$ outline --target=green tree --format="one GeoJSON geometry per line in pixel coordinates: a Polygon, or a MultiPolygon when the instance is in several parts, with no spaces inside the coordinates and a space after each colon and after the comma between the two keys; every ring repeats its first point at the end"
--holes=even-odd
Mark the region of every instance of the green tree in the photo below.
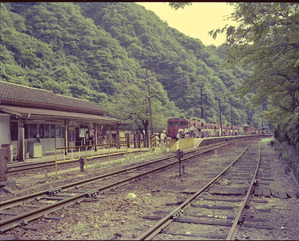
{"type": "Polygon", "coordinates": [[[231,47],[226,60],[228,65],[242,64],[246,68],[250,67],[253,71],[249,77],[244,83],[239,92],[243,95],[247,94],[252,91],[257,92],[252,100],[257,104],[267,100],[273,105],[284,110],[286,112],[293,112],[299,103],[299,50],[298,38],[299,36],[299,3],[236,3],[235,6],[235,11],[232,16],[232,19],[240,23],[238,27],[228,26],[210,32],[215,38],[219,32],[226,32],[227,40],[231,47]],[[281,101],[274,101],[277,99],[281,101]]]}

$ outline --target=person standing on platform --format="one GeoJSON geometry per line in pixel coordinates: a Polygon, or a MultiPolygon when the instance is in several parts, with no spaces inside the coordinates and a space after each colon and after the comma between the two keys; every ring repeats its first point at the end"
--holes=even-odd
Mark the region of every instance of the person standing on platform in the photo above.
{"type": "Polygon", "coordinates": [[[181,139],[182,138],[184,130],[180,127],[179,131],[178,129],[179,139],[181,139]]]}
{"type": "Polygon", "coordinates": [[[155,135],[156,145],[156,147],[159,147],[159,141],[160,139],[157,132],[155,135]]]}
{"type": "Polygon", "coordinates": [[[196,126],[195,122],[194,125],[190,127],[190,133],[191,131],[190,136],[191,137],[195,137],[195,132],[196,128],[195,124],[196,126]]]}
{"type": "Polygon", "coordinates": [[[188,139],[190,137],[189,132],[190,134],[190,128],[186,128],[184,132],[184,137],[187,138],[186,136],[188,135],[188,139]]]}
{"type": "Polygon", "coordinates": [[[165,146],[166,138],[166,133],[165,135],[166,131],[164,130],[161,134],[160,138],[161,140],[161,145],[165,146]]]}

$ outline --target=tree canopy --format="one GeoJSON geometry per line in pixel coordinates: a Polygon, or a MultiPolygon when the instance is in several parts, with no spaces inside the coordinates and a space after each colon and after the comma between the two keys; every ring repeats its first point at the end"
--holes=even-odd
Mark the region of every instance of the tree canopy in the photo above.
{"type": "MultiPolygon", "coordinates": [[[[295,2],[242,2],[238,3],[228,3],[236,7],[230,18],[239,24],[235,26],[226,25],[223,29],[210,30],[210,35],[216,38],[219,33],[225,33],[229,51],[226,50],[224,66],[235,67],[240,66],[244,69],[251,69],[250,75],[236,90],[240,97],[250,94],[251,98],[251,103],[255,106],[259,105],[264,106],[266,102],[269,108],[264,111],[264,117],[275,126],[275,137],[280,142],[287,142],[287,144],[299,151],[299,50],[299,4],[295,2]]],[[[191,4],[182,2],[169,4],[176,9],[181,8],[191,4]]],[[[296,172],[299,177],[299,166],[296,172]]]]}
{"type": "Polygon", "coordinates": [[[239,64],[244,68],[250,68],[253,72],[246,80],[238,91],[241,95],[245,95],[251,92],[255,93],[251,99],[254,104],[260,104],[267,101],[270,108],[265,112],[265,116],[269,122],[276,124],[277,128],[284,133],[290,144],[299,148],[298,140],[299,132],[298,119],[299,107],[299,46],[298,42],[299,36],[299,3],[281,3],[277,2],[271,3],[266,3],[240,3],[234,4],[235,10],[231,17],[235,21],[239,22],[239,26],[227,26],[223,28],[212,31],[211,33],[215,38],[219,32],[226,32],[227,41],[231,48],[226,58],[226,62],[228,66],[239,64]],[[288,124],[294,127],[285,128],[288,124]],[[297,136],[296,138],[289,138],[292,137],[297,136]]]}
{"type": "Polygon", "coordinates": [[[201,100],[200,91],[203,90],[204,118],[207,122],[218,122],[219,116],[217,98],[222,100],[222,116],[224,124],[230,124],[230,109],[233,114],[233,124],[249,124],[259,128],[262,122],[261,118],[257,118],[267,106],[255,107],[249,105],[251,97],[259,98],[259,93],[249,93],[242,97],[236,96],[235,92],[251,74],[252,69],[236,66],[226,69],[222,68],[225,53],[231,52],[229,45],[216,46],[206,46],[198,39],[191,38],[170,27],[152,12],[137,4],[129,2],[7,2],[1,4],[1,30],[0,43],[1,51],[0,60],[1,64],[0,79],[6,81],[49,90],[55,93],[87,99],[109,111],[111,115],[127,122],[131,130],[144,130],[148,126],[147,93],[144,65],[149,65],[150,83],[154,130],[159,131],[165,130],[168,117],[185,116],[191,118],[201,118],[201,100]]]}

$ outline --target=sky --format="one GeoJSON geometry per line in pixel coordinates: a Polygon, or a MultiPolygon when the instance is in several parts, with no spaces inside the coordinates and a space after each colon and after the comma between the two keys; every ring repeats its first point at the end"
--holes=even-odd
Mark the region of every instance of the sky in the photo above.
{"type": "Polygon", "coordinates": [[[212,45],[219,46],[225,42],[225,35],[219,35],[215,40],[207,33],[211,30],[224,27],[227,24],[233,24],[232,21],[225,20],[226,16],[230,16],[234,9],[234,7],[229,5],[224,2],[193,2],[191,6],[186,6],[182,9],[175,10],[169,6],[168,2],[136,2],[143,6],[148,10],[152,11],[159,17],[164,21],[166,21],[170,27],[176,28],[179,31],[189,36],[194,38],[198,38],[206,45],[212,45]]]}

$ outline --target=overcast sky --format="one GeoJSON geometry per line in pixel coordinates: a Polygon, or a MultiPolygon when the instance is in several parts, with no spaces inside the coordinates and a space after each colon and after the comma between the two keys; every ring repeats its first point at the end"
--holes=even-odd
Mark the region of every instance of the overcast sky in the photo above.
{"type": "Polygon", "coordinates": [[[234,7],[229,5],[224,2],[194,2],[189,6],[185,6],[185,8],[176,10],[169,6],[168,2],[136,2],[146,8],[146,9],[151,10],[164,21],[168,23],[169,26],[175,28],[181,32],[191,37],[198,38],[206,45],[210,45],[212,44],[218,46],[225,42],[225,36],[218,36],[215,41],[211,36],[207,35],[209,31],[214,29],[223,27],[227,24],[232,24],[232,22],[225,20],[226,16],[230,16],[233,11],[234,7]]]}

